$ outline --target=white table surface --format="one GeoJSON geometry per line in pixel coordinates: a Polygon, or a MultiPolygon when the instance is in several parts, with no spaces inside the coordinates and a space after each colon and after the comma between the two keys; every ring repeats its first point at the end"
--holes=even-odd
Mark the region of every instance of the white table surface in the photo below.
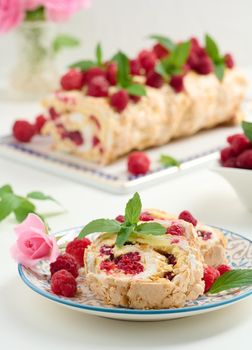
{"type": "MultiPolygon", "coordinates": [[[[10,217],[0,225],[0,349],[18,349],[23,348],[27,350],[46,349],[60,350],[67,349],[150,349],[203,349],[237,349],[247,344],[245,348],[250,348],[252,339],[252,298],[247,299],[225,309],[194,317],[168,321],[147,323],[127,322],[99,318],[70,310],[44,299],[27,288],[19,278],[16,265],[10,256],[9,249],[15,239],[13,228],[15,224],[14,218],[10,217]]],[[[231,187],[220,177],[208,168],[195,170],[185,175],[140,192],[144,207],[155,207],[176,213],[187,208],[201,221],[232,230],[252,239],[252,215],[242,206],[231,187]]],[[[128,196],[110,194],[23,166],[0,158],[0,186],[7,183],[12,184],[16,192],[23,194],[33,190],[40,190],[53,196],[63,203],[68,213],[47,219],[53,231],[80,225],[96,217],[113,217],[122,212],[128,196]]],[[[39,105],[22,103],[16,104],[0,101],[0,135],[10,132],[10,126],[15,118],[32,117],[39,109],[39,105]]]]}

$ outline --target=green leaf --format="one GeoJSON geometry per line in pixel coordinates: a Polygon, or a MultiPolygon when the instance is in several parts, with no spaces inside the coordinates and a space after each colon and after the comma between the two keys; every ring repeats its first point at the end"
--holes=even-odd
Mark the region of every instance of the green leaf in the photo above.
{"type": "Polygon", "coordinates": [[[211,35],[206,34],[205,37],[205,48],[208,54],[212,59],[215,62],[219,62],[220,58],[221,59],[218,47],[216,43],[212,37],[209,36],[211,35]]]}
{"type": "Polygon", "coordinates": [[[63,49],[66,48],[74,47],[79,46],[80,42],[77,38],[74,37],[66,34],[60,34],[54,39],[52,44],[53,50],[56,54],[57,53],[63,49]]]}
{"type": "Polygon", "coordinates": [[[117,84],[122,87],[126,88],[131,82],[131,78],[129,74],[129,61],[128,57],[122,52],[120,51],[115,55],[113,56],[112,61],[115,61],[117,64],[117,84]]]}
{"type": "Polygon", "coordinates": [[[170,38],[164,36],[158,35],[151,35],[150,38],[155,40],[168,50],[171,51],[173,51],[175,49],[176,45],[170,38]]]}
{"type": "Polygon", "coordinates": [[[141,224],[136,227],[136,231],[139,233],[141,233],[149,235],[164,235],[166,232],[166,228],[160,224],[155,222],[151,222],[149,223],[145,223],[141,224]]]}
{"type": "Polygon", "coordinates": [[[170,63],[171,64],[172,64],[176,67],[182,67],[186,62],[189,55],[191,44],[190,40],[185,42],[183,42],[177,45],[175,49],[168,58],[170,63]]]}
{"type": "Polygon", "coordinates": [[[31,192],[27,194],[27,197],[32,199],[39,200],[50,200],[55,202],[59,204],[59,202],[52,197],[48,195],[45,195],[44,193],[37,191],[33,191],[35,192],[31,192]]]}
{"type": "Polygon", "coordinates": [[[103,62],[102,61],[102,56],[103,58],[101,45],[99,42],[96,47],[96,56],[97,64],[98,66],[102,66],[103,62]]]}
{"type": "Polygon", "coordinates": [[[252,285],[252,269],[236,269],[238,270],[234,270],[226,272],[217,279],[212,286],[208,292],[210,294],[219,293],[219,292],[233,288],[238,288],[246,286],[252,285]]]}
{"type": "Polygon", "coordinates": [[[161,155],[160,158],[160,163],[165,167],[180,166],[180,162],[174,158],[168,155],[161,155]]]}
{"type": "Polygon", "coordinates": [[[166,80],[169,78],[169,75],[166,70],[165,65],[163,61],[161,61],[157,63],[155,67],[155,71],[159,74],[166,80]]]}
{"type": "Polygon", "coordinates": [[[32,21],[30,22],[37,21],[44,21],[45,19],[45,13],[44,8],[45,7],[41,6],[33,10],[26,10],[25,13],[25,21],[32,21]]]}
{"type": "Polygon", "coordinates": [[[121,227],[119,223],[117,221],[108,219],[97,219],[93,221],[92,221],[85,226],[81,231],[78,236],[79,240],[80,239],[91,233],[102,232],[111,233],[115,233],[119,232],[121,227]]]}
{"type": "Polygon", "coordinates": [[[125,213],[125,219],[126,223],[134,224],[138,223],[141,212],[142,205],[140,197],[138,193],[136,192],[133,197],[128,202],[126,206],[125,213]]]}
{"type": "Polygon", "coordinates": [[[223,63],[216,63],[215,65],[214,63],[214,68],[215,74],[220,81],[222,81],[223,77],[224,77],[225,69],[225,64],[223,63]]]}
{"type": "Polygon", "coordinates": [[[250,141],[251,143],[252,141],[252,122],[242,121],[242,126],[244,133],[246,136],[250,141]]]}
{"type": "Polygon", "coordinates": [[[34,213],[36,209],[35,205],[25,198],[23,198],[22,197],[21,202],[18,207],[14,210],[14,212],[16,219],[18,222],[22,222],[26,218],[29,213],[34,213]]]}
{"type": "Polygon", "coordinates": [[[11,186],[7,184],[1,187],[0,188],[0,196],[1,198],[3,194],[8,193],[13,193],[13,190],[11,186]]]}
{"type": "Polygon", "coordinates": [[[5,193],[0,197],[2,198],[0,202],[0,222],[3,220],[13,212],[20,204],[20,200],[17,196],[12,193],[5,193]]]}
{"type": "Polygon", "coordinates": [[[94,62],[90,60],[81,60],[83,61],[79,61],[74,63],[69,66],[71,68],[77,68],[83,71],[85,71],[91,68],[96,66],[97,64],[94,62]]]}
{"type": "Polygon", "coordinates": [[[122,247],[129,238],[131,233],[132,233],[134,229],[134,225],[130,225],[132,226],[125,226],[121,227],[121,228],[117,235],[116,244],[118,247],[122,247]]]}
{"type": "Polygon", "coordinates": [[[144,86],[140,84],[131,84],[126,88],[127,92],[131,95],[138,96],[146,96],[146,90],[145,86],[144,86]]]}

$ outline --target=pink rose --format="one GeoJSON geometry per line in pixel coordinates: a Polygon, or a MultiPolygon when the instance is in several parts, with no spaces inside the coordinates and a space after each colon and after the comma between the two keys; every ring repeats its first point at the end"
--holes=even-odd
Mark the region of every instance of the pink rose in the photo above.
{"type": "Polygon", "coordinates": [[[6,32],[15,27],[21,23],[24,17],[24,14],[22,0],[1,0],[0,3],[0,32],[6,32]]]}
{"type": "Polygon", "coordinates": [[[43,222],[37,215],[33,214],[29,214],[27,217],[20,225],[16,226],[15,231],[17,238],[16,244],[11,248],[11,253],[13,257],[17,262],[22,264],[27,267],[33,267],[38,261],[42,260],[49,259],[50,262],[54,262],[60,253],[57,244],[56,240],[53,236],[49,236],[46,232],[46,228],[43,222]]]}
{"type": "Polygon", "coordinates": [[[42,6],[44,6],[44,1],[42,0],[23,0],[23,6],[25,10],[34,10],[39,7],[42,6]]]}
{"type": "Polygon", "coordinates": [[[46,9],[46,14],[48,19],[54,21],[63,21],[67,19],[76,12],[82,8],[85,8],[90,6],[90,0],[43,0],[44,5],[46,9]]]}

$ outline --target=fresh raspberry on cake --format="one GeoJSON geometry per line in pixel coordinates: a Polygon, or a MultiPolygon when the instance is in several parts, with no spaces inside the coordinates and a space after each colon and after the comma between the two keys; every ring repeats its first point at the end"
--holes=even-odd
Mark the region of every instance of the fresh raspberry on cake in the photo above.
{"type": "Polygon", "coordinates": [[[106,77],[106,73],[102,68],[98,67],[93,67],[89,69],[85,72],[85,83],[88,84],[92,81],[93,78],[98,77],[104,77],[104,78],[106,77]]]}
{"type": "Polygon", "coordinates": [[[150,160],[148,156],[143,152],[136,151],[136,152],[131,153],[128,157],[128,172],[134,175],[138,175],[142,174],[142,175],[146,174],[149,170],[150,166],[150,160]]]}
{"type": "Polygon", "coordinates": [[[35,134],[36,133],[36,129],[34,125],[33,125],[29,122],[25,120],[18,120],[14,123],[13,128],[13,135],[18,141],[26,143],[26,142],[30,142],[32,138],[35,134]]]}
{"type": "Polygon", "coordinates": [[[77,288],[77,284],[75,279],[71,273],[66,270],[63,269],[58,271],[52,276],[51,283],[51,289],[53,293],[57,295],[61,295],[67,297],[72,297],[76,294],[77,288]]]}
{"type": "Polygon", "coordinates": [[[138,57],[141,67],[147,72],[152,71],[154,70],[156,61],[156,55],[151,51],[146,50],[142,50],[139,54],[138,57]]]}
{"type": "Polygon", "coordinates": [[[56,111],[54,107],[50,107],[48,111],[49,113],[50,118],[53,120],[55,120],[59,118],[60,116],[60,114],[56,111]]]}
{"type": "Polygon", "coordinates": [[[119,215],[114,219],[117,221],[122,223],[125,222],[125,218],[124,215],[119,215]]]}
{"type": "Polygon", "coordinates": [[[175,222],[171,224],[167,229],[166,233],[169,234],[179,236],[183,236],[184,234],[184,228],[182,224],[181,223],[177,223],[175,222]]]}
{"type": "Polygon", "coordinates": [[[107,97],[108,95],[109,84],[106,78],[102,76],[94,76],[88,84],[87,94],[88,96],[99,97],[107,97]]]}
{"type": "Polygon", "coordinates": [[[84,77],[83,72],[80,71],[76,69],[71,69],[71,70],[62,76],[61,81],[60,79],[61,86],[63,90],[80,90],[83,88],[84,84],[84,77]]]}
{"type": "Polygon", "coordinates": [[[160,88],[163,85],[164,81],[161,75],[155,72],[156,71],[152,71],[147,74],[146,83],[146,85],[156,88],[160,88]]]}
{"type": "Polygon", "coordinates": [[[40,134],[41,131],[43,127],[47,120],[47,119],[44,115],[40,114],[42,115],[37,116],[35,121],[35,125],[36,133],[39,134],[40,134]]]}
{"type": "Polygon", "coordinates": [[[252,169],[252,149],[248,149],[250,150],[246,150],[239,155],[236,160],[236,167],[241,168],[248,169],[252,169]]]}
{"type": "Polygon", "coordinates": [[[203,279],[205,283],[205,288],[204,292],[206,293],[210,289],[213,284],[217,279],[220,275],[220,273],[217,269],[212,266],[208,266],[204,268],[204,274],[203,279]]]}
{"type": "Polygon", "coordinates": [[[224,274],[224,273],[232,270],[233,269],[229,266],[224,264],[220,265],[217,267],[218,272],[219,270],[220,275],[224,274]]]}
{"type": "Polygon", "coordinates": [[[183,77],[182,75],[173,75],[170,80],[170,85],[177,93],[182,92],[184,88],[183,77]]]}
{"type": "Polygon", "coordinates": [[[195,69],[196,72],[203,75],[206,75],[212,72],[214,67],[213,68],[213,64],[210,58],[206,55],[202,57],[201,57],[195,69]]]}
{"type": "Polygon", "coordinates": [[[227,68],[232,69],[234,66],[234,60],[232,55],[228,53],[226,55],[225,53],[224,60],[227,68]]]}
{"type": "Polygon", "coordinates": [[[85,238],[81,239],[75,239],[67,244],[66,249],[66,253],[67,253],[73,257],[75,259],[79,266],[83,267],[84,265],[84,254],[85,250],[91,243],[91,242],[88,238],[85,238]]]}
{"type": "Polygon", "coordinates": [[[111,95],[110,100],[110,105],[118,112],[122,112],[127,106],[129,102],[129,95],[126,90],[121,89],[121,90],[118,91],[111,95]]]}
{"type": "Polygon", "coordinates": [[[69,272],[74,276],[72,277],[77,277],[78,275],[78,268],[77,263],[74,257],[69,254],[65,253],[63,254],[58,256],[58,257],[55,262],[51,263],[50,265],[50,269],[51,275],[55,274],[58,271],[64,269],[62,270],[66,270],[69,272]]]}
{"type": "Polygon", "coordinates": [[[141,65],[139,60],[137,59],[134,59],[130,60],[130,73],[133,75],[141,75],[141,65]]]}
{"type": "Polygon", "coordinates": [[[111,62],[113,63],[109,63],[107,67],[106,73],[106,77],[110,84],[112,85],[116,85],[117,79],[117,66],[115,62],[111,62]]]}
{"type": "Polygon", "coordinates": [[[164,58],[165,57],[169,54],[169,51],[163,46],[159,43],[158,43],[153,46],[153,51],[156,57],[160,59],[164,58]]]}
{"type": "Polygon", "coordinates": [[[154,219],[154,218],[151,214],[147,212],[144,212],[140,214],[139,220],[142,221],[153,221],[154,219]]]}
{"type": "Polygon", "coordinates": [[[178,218],[182,220],[186,221],[190,223],[194,226],[198,225],[197,224],[197,221],[189,211],[185,210],[180,213],[178,218]]]}

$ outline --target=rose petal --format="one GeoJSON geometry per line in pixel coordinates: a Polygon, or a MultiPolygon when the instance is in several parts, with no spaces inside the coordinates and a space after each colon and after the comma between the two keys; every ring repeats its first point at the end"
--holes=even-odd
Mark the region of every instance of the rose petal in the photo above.
{"type": "Polygon", "coordinates": [[[32,213],[30,213],[24,221],[20,224],[15,227],[15,231],[18,236],[24,232],[34,232],[34,229],[40,230],[40,231],[45,233],[46,231],[45,225],[41,219],[36,215],[32,213]]]}
{"type": "Polygon", "coordinates": [[[52,249],[51,248],[46,242],[43,242],[34,253],[31,257],[33,259],[39,259],[44,258],[49,256],[52,249]]]}
{"type": "Polygon", "coordinates": [[[14,260],[23,265],[31,268],[35,265],[36,265],[37,261],[38,260],[33,260],[28,257],[21,252],[18,248],[17,245],[13,245],[10,250],[12,256],[14,260]]]}
{"type": "Polygon", "coordinates": [[[49,258],[50,262],[54,262],[60,254],[60,251],[56,241],[55,237],[51,236],[50,239],[51,239],[52,247],[51,253],[49,258]]]}

